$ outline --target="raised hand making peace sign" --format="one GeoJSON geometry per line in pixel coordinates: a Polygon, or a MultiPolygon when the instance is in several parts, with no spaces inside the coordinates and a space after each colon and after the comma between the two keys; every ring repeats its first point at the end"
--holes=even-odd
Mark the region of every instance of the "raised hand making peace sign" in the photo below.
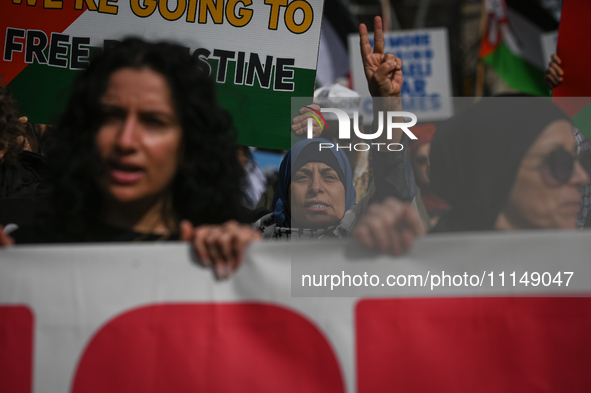
{"type": "Polygon", "coordinates": [[[384,54],[384,43],[381,17],[376,16],[374,20],[374,46],[373,53],[369,40],[367,29],[364,23],[359,26],[360,41],[360,47],[366,76],[370,93],[374,97],[399,97],[403,82],[402,67],[402,60],[396,57],[392,54],[384,54]]]}

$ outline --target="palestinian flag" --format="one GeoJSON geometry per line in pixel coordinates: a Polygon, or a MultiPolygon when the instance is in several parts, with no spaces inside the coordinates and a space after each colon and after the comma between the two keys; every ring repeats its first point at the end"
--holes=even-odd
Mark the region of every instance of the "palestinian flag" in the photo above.
{"type": "Polygon", "coordinates": [[[549,91],[544,82],[543,77],[548,62],[543,58],[540,37],[543,33],[554,31],[558,29],[558,23],[550,13],[544,9],[534,0],[486,0],[487,22],[486,31],[482,41],[479,56],[483,62],[489,65],[514,89],[524,93],[541,96],[549,96],[549,91]]]}
{"type": "Polygon", "coordinates": [[[87,65],[92,56],[114,42],[133,35],[151,41],[173,41],[181,44],[209,70],[211,76],[217,83],[217,91],[220,102],[231,114],[238,132],[239,143],[250,146],[284,149],[291,147],[291,97],[313,97],[323,6],[323,1],[307,1],[275,2],[172,0],[149,1],[137,0],[124,1],[82,0],[3,0],[0,13],[0,74],[21,106],[21,112],[33,122],[52,124],[63,110],[67,102],[72,81],[87,65]]]}

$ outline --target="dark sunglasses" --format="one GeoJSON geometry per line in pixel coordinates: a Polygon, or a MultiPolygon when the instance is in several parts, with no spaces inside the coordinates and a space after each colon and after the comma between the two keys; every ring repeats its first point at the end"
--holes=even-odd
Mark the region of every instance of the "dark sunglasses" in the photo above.
{"type": "Polygon", "coordinates": [[[581,159],[562,148],[558,148],[547,155],[544,160],[542,166],[542,172],[546,181],[553,185],[566,185],[572,177],[574,170],[575,163],[578,159],[585,170],[591,167],[591,155],[585,154],[581,159]]]}

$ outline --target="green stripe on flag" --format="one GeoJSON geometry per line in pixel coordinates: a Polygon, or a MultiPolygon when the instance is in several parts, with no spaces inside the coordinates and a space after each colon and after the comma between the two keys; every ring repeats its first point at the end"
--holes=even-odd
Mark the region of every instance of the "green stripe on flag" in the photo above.
{"type": "Polygon", "coordinates": [[[56,124],[57,120],[67,104],[71,89],[72,84],[77,75],[80,71],[73,71],[66,68],[51,67],[35,62],[36,63],[30,64],[13,79],[8,85],[13,95],[18,102],[20,107],[20,112],[23,116],[27,116],[31,122],[43,124],[56,124]]]}
{"type": "Polygon", "coordinates": [[[585,137],[591,138],[591,105],[588,105],[585,107],[575,115],[572,118],[574,124],[585,137]]]}
{"type": "MultiPolygon", "coordinates": [[[[291,147],[291,97],[311,97],[308,105],[312,103],[313,91],[316,70],[310,69],[293,68],[294,73],[293,80],[295,87],[294,92],[280,92],[265,88],[227,83],[217,85],[218,95],[221,105],[232,114],[234,124],[238,132],[238,142],[243,145],[286,150],[291,147]]],[[[232,81],[234,77],[234,63],[228,63],[227,81],[232,81]]],[[[217,64],[212,64],[212,75],[216,75],[217,69],[217,64]]],[[[274,80],[274,69],[270,79],[274,80]]]]}
{"type": "Polygon", "coordinates": [[[495,52],[483,59],[483,62],[491,66],[510,87],[521,92],[538,96],[549,96],[549,91],[544,82],[544,72],[513,53],[509,49],[505,43],[501,43],[495,52]]]}

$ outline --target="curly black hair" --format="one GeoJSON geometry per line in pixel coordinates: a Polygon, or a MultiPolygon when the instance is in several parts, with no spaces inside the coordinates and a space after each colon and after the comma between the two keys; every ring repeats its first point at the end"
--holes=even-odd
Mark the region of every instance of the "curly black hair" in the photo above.
{"type": "Polygon", "coordinates": [[[98,222],[103,202],[98,183],[100,158],[95,142],[96,133],[104,121],[100,101],[107,88],[110,76],[116,71],[124,68],[141,69],[148,68],[160,74],[167,80],[172,93],[174,105],[183,131],[181,161],[172,185],[172,207],[177,219],[188,219],[195,225],[220,223],[232,219],[244,222],[243,212],[240,203],[242,197],[241,188],[244,172],[237,159],[236,153],[237,147],[230,115],[218,105],[214,83],[199,64],[199,59],[190,55],[188,48],[167,42],[149,43],[137,38],[129,38],[106,50],[92,61],[88,68],[75,81],[68,106],[52,136],[55,141],[48,155],[50,166],[50,178],[54,187],[51,200],[52,208],[49,225],[53,241],[86,241],[93,225],[98,222]]]}
{"type": "Polygon", "coordinates": [[[24,136],[25,126],[19,120],[19,116],[16,103],[12,97],[9,90],[6,86],[0,86],[0,150],[6,150],[3,159],[0,159],[0,165],[12,165],[17,159],[18,154],[24,149],[24,136]]]}

